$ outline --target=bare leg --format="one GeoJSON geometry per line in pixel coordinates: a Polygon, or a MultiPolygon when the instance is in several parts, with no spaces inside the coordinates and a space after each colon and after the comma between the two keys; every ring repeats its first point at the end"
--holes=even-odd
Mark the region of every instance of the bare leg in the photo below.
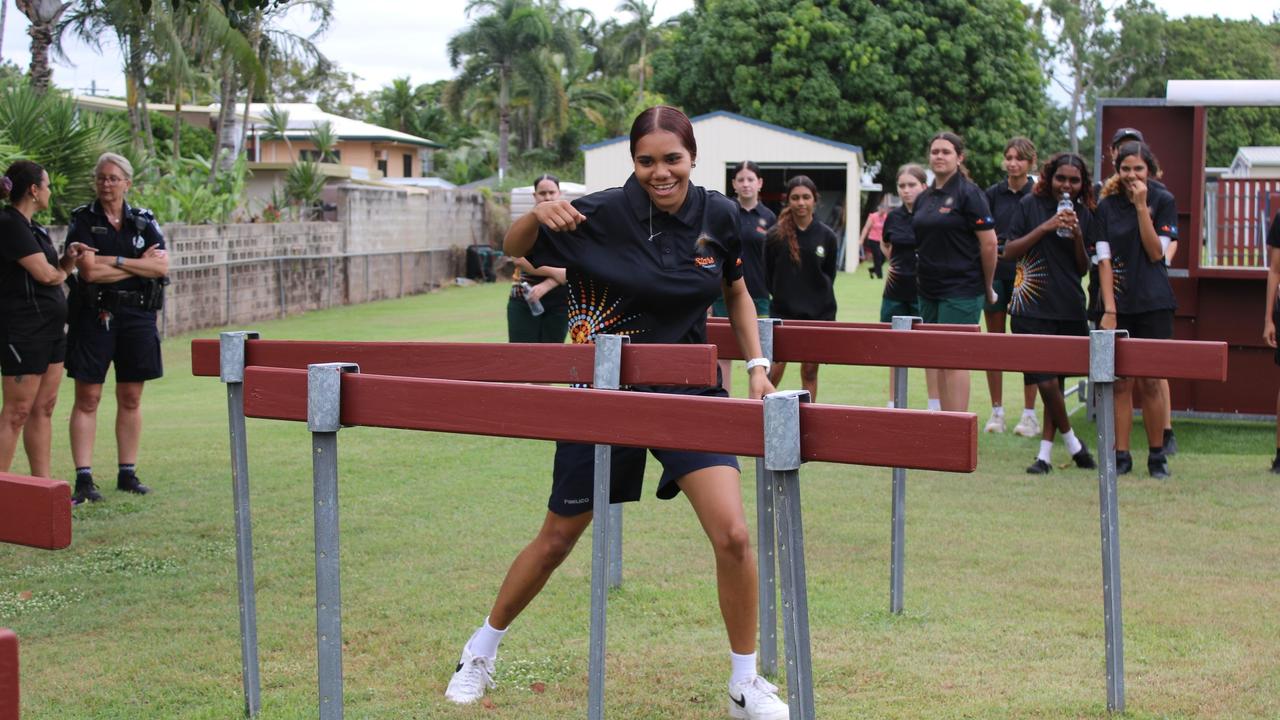
{"type": "Polygon", "coordinates": [[[52,477],[50,468],[52,424],[51,419],[58,397],[58,391],[63,372],[63,363],[58,363],[49,366],[45,373],[39,377],[39,388],[23,433],[24,448],[28,457],[31,474],[37,477],[52,477]]]}
{"type": "Polygon", "coordinates": [[[514,559],[502,584],[489,615],[489,626],[499,630],[506,629],[537,595],[555,570],[571,552],[579,538],[592,519],[592,512],[565,518],[548,511],[544,522],[537,535],[514,559]]]}
{"type": "Polygon", "coordinates": [[[772,385],[777,388],[785,372],[786,366],[786,362],[773,362],[769,371],[769,380],[772,385]]]}
{"type": "Polygon", "coordinates": [[[731,396],[732,394],[732,369],[733,365],[732,361],[726,360],[717,360],[718,364],[722,385],[726,392],[731,396]]]}
{"type": "Polygon", "coordinates": [[[117,410],[115,428],[118,451],[118,463],[123,464],[133,464],[137,463],[142,427],[142,417],[140,402],[144,386],[143,382],[132,382],[130,383],[117,383],[116,388],[117,410]]]}
{"type": "Polygon", "coordinates": [[[18,439],[30,419],[39,388],[40,376],[28,375],[4,376],[2,382],[3,403],[0,407],[0,472],[9,472],[16,452],[18,439]]]}
{"type": "Polygon", "coordinates": [[[1161,391],[1161,380],[1154,378],[1140,378],[1136,382],[1143,387],[1143,418],[1149,447],[1162,447],[1163,441],[1164,420],[1168,415],[1168,407],[1164,402],[1164,397],[1161,391]]]}
{"type": "Polygon", "coordinates": [[[1042,428],[1042,439],[1052,441],[1055,436],[1055,431],[1065,434],[1071,430],[1070,423],[1062,388],[1057,378],[1044,381],[1038,384],[1039,391],[1044,401],[1045,415],[1045,421],[1042,428]]]}
{"type": "Polygon", "coordinates": [[[1034,410],[1036,407],[1036,402],[1037,388],[1033,385],[1026,385],[1024,388],[1024,408],[1028,410],[1034,410]]]}
{"type": "Polygon", "coordinates": [[[88,467],[92,465],[93,452],[96,433],[96,414],[104,385],[84,382],[77,379],[75,383],[75,399],[70,419],[70,437],[73,460],[75,467],[88,467]]]}
{"type": "Polygon", "coordinates": [[[1162,431],[1172,431],[1171,420],[1171,399],[1169,383],[1167,379],[1159,379],[1159,383],[1164,411],[1161,426],[1162,431]]]}
{"type": "Polygon", "coordinates": [[[927,397],[931,399],[941,399],[940,390],[939,369],[930,368],[925,370],[926,385],[927,391],[927,397]]]}
{"type": "MultiPolygon", "coordinates": [[[[992,407],[1003,406],[1002,389],[1003,372],[999,371],[986,371],[987,382],[991,400],[992,407]]],[[[1004,334],[1006,313],[999,311],[984,311],[987,332],[1004,334]]]]}
{"type": "Polygon", "coordinates": [[[807,363],[802,363],[801,371],[802,377],[802,385],[803,389],[809,392],[811,402],[817,402],[818,374],[819,365],[816,363],[807,363]]]}
{"type": "Polygon", "coordinates": [[[757,612],[757,570],[743,508],[738,471],[730,467],[716,466],[698,470],[677,481],[693,507],[714,551],[719,603],[733,653],[749,654],[755,651],[757,612]]]}
{"type": "Polygon", "coordinates": [[[939,371],[939,388],[943,411],[968,412],[970,389],[970,379],[968,370],[958,370],[947,369],[939,371]]]}
{"type": "Polygon", "coordinates": [[[1126,378],[1117,378],[1114,387],[1115,420],[1116,424],[1116,451],[1129,451],[1133,414],[1132,410],[1134,382],[1126,378]]]}

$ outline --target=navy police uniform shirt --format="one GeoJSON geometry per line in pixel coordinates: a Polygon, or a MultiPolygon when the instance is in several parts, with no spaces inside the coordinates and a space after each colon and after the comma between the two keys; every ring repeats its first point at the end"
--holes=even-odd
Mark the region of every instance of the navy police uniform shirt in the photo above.
{"type": "MultiPolygon", "coordinates": [[[[148,210],[129,206],[127,202],[123,204],[121,227],[118,231],[109,223],[99,201],[73,210],[68,226],[67,243],[78,241],[96,249],[99,256],[122,256],[128,259],[140,258],[149,247],[166,248],[165,240],[153,214],[148,210]]],[[[131,277],[105,286],[118,291],[138,291],[144,289],[145,279],[137,277],[131,277]]],[[[127,307],[128,312],[152,312],[127,307]]]]}
{"type": "Polygon", "coordinates": [[[833,230],[815,218],[805,230],[796,231],[800,259],[798,263],[791,257],[787,242],[779,235],[778,226],[771,232],[766,251],[769,289],[772,295],[771,316],[786,319],[833,321],[837,308],[833,287],[837,267],[838,239],[833,230]]]}
{"type": "MultiPolygon", "coordinates": [[[[1051,320],[1084,322],[1086,318],[1085,295],[1081,282],[1083,273],[1077,268],[1074,237],[1058,237],[1055,231],[1043,235],[1016,263],[1016,275],[1009,308],[1010,315],[1051,320]]],[[[1029,194],[1021,200],[1010,226],[1010,240],[1023,237],[1057,214],[1057,201],[1051,197],[1029,194]]],[[[1075,209],[1084,241],[1086,257],[1096,241],[1097,224],[1092,213],[1088,208],[1077,203],[1075,209]]]]}
{"type": "Polygon", "coordinates": [[[58,266],[57,254],[46,230],[36,222],[30,221],[11,205],[0,209],[0,334],[9,338],[20,337],[36,339],[57,338],[61,336],[67,313],[65,297],[60,285],[49,286],[36,281],[20,263],[19,259],[38,253],[54,267],[58,266]]]}
{"type": "Polygon", "coordinates": [[[913,226],[918,243],[917,281],[920,296],[931,300],[985,296],[986,290],[977,231],[994,229],[994,222],[985,194],[979,188],[957,171],[942,188],[929,187],[916,199],[913,226]]]}
{"type": "Polygon", "coordinates": [[[754,300],[767,300],[769,296],[766,277],[765,256],[765,245],[769,229],[776,223],[776,214],[762,203],[757,203],[750,211],[738,206],[739,236],[741,247],[742,273],[749,293],[754,300]]]}
{"type": "MultiPolygon", "coordinates": [[[[1012,233],[1011,228],[1013,221],[1017,214],[1020,201],[1031,193],[1033,183],[1028,179],[1018,192],[1010,189],[1007,178],[987,188],[985,192],[994,222],[998,244],[998,253],[1002,254],[1007,240],[1016,239],[1022,235],[1012,233]]],[[[998,258],[995,274],[996,279],[1011,282],[1015,279],[1015,262],[998,258]]]]}
{"type": "Polygon", "coordinates": [[[916,253],[917,243],[912,224],[912,212],[904,204],[889,212],[884,225],[883,239],[892,246],[892,253],[889,260],[889,267],[883,294],[884,299],[906,303],[914,303],[917,299],[916,276],[916,253]]]}
{"type": "Polygon", "coordinates": [[[542,226],[527,259],[536,266],[548,265],[566,268],[569,293],[569,331],[572,343],[589,343],[599,334],[622,334],[639,343],[706,343],[706,313],[715,298],[722,294],[722,282],[730,283],[742,277],[736,203],[716,192],[690,184],[683,204],[673,215],[656,208],[633,174],[623,186],[587,195],[571,202],[587,219],[571,232],[553,232],[542,226]]]}
{"type": "MultiPolygon", "coordinates": [[[[1117,314],[1135,314],[1177,308],[1163,257],[1151,261],[1142,246],[1136,210],[1122,190],[1101,200],[1097,208],[1096,219],[1098,225],[1097,240],[1110,243],[1114,294],[1117,314]]],[[[1149,183],[1147,203],[1156,234],[1173,240],[1177,239],[1177,211],[1174,196],[1162,187],[1149,183]]]]}

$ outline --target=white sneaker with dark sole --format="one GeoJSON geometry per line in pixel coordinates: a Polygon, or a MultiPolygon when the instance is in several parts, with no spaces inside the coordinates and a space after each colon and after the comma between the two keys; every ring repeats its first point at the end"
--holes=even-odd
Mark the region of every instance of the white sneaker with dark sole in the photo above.
{"type": "Polygon", "coordinates": [[[777,694],[778,688],[759,675],[755,675],[750,679],[729,686],[729,717],[735,720],[789,720],[788,706],[780,700],[777,694]]]}
{"type": "Polygon", "coordinates": [[[1036,416],[1024,414],[1015,427],[1013,432],[1017,435],[1024,437],[1039,437],[1041,434],[1041,426],[1036,416]]]}
{"type": "Polygon", "coordinates": [[[457,704],[468,704],[476,702],[483,698],[487,689],[497,687],[493,679],[495,658],[491,658],[472,654],[469,649],[464,647],[461,658],[445,692],[446,699],[457,704]]]}

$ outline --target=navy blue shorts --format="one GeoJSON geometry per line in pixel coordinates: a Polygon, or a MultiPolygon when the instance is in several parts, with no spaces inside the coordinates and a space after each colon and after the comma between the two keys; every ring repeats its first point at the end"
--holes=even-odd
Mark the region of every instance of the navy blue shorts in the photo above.
{"type": "Polygon", "coordinates": [[[0,376],[43,375],[51,365],[64,362],[67,346],[65,336],[60,332],[57,336],[38,338],[7,336],[0,340],[3,344],[0,354],[0,376]]]}
{"type": "MultiPolygon", "coordinates": [[[[680,491],[677,481],[692,472],[713,466],[725,466],[739,469],[736,456],[726,454],[613,446],[611,462],[611,485],[610,498],[613,503],[638,501],[641,496],[647,453],[651,453],[664,468],[656,494],[659,499],[673,499],[680,491]]],[[[565,518],[592,511],[594,495],[594,465],[595,445],[558,442],[555,454],[552,491],[548,503],[548,510],[565,518]]],[[[728,397],[727,393],[720,387],[706,389],[695,393],[703,396],[728,397]]]]}
{"type": "Polygon", "coordinates": [[[114,363],[116,382],[142,382],[163,376],[161,349],[154,312],[126,312],[114,313],[107,328],[94,317],[86,316],[77,317],[68,334],[68,345],[66,363],[67,374],[74,379],[93,384],[102,384],[105,380],[108,367],[114,363]]]}

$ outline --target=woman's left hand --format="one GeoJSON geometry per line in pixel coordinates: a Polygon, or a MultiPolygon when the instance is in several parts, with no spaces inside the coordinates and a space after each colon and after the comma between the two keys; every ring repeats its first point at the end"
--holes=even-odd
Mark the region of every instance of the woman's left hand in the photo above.
{"type": "Polygon", "coordinates": [[[1145,206],[1147,202],[1148,186],[1145,181],[1133,179],[1125,183],[1125,185],[1129,198],[1135,207],[1145,206]]]}
{"type": "Polygon", "coordinates": [[[749,399],[756,400],[762,399],[765,395],[775,392],[774,387],[768,378],[768,371],[762,367],[757,369],[753,368],[749,373],[749,399]]]}

